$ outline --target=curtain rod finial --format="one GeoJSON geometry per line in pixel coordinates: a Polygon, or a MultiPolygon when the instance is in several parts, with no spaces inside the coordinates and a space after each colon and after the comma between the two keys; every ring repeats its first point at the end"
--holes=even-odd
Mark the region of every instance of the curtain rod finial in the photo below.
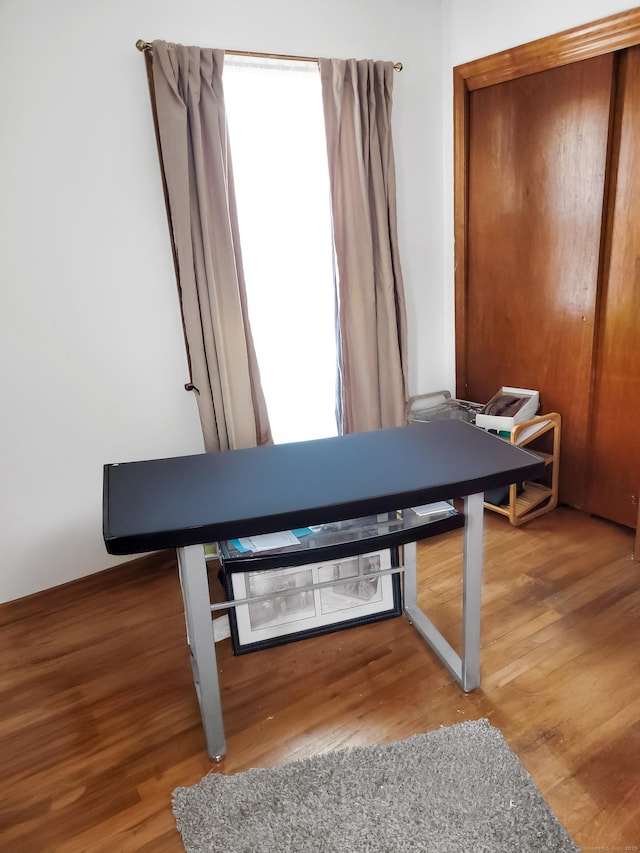
{"type": "Polygon", "coordinates": [[[143,52],[147,49],[151,47],[151,45],[142,39],[138,39],[136,42],[136,47],[139,51],[143,52]]]}

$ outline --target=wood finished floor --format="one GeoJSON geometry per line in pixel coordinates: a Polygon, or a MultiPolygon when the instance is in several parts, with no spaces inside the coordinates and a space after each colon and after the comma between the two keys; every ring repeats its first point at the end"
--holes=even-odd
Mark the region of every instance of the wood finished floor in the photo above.
{"type": "MultiPolygon", "coordinates": [[[[229,639],[217,645],[229,755],[217,766],[206,755],[186,646],[181,600],[174,555],[163,553],[0,608],[0,851],[80,853],[183,850],[171,811],[171,792],[177,786],[193,784],[209,771],[232,773],[254,766],[269,766],[344,747],[388,742],[459,721],[486,717],[500,729],[568,831],[583,848],[640,850],[640,563],[632,561],[633,532],[564,508],[518,529],[487,512],[482,623],[482,687],[465,696],[403,617],[238,657],[232,656],[229,639]]],[[[461,534],[455,532],[418,546],[421,604],[455,646],[458,642],[461,534]]]]}

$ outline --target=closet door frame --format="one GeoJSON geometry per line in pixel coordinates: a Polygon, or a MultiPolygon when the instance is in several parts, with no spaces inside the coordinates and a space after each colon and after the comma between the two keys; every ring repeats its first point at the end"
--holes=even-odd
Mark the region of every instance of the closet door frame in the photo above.
{"type": "Polygon", "coordinates": [[[499,83],[640,44],[640,7],[630,10],[458,66],[453,69],[454,145],[454,226],[455,289],[456,392],[459,397],[466,398],[467,376],[466,351],[468,266],[468,172],[469,150],[469,96],[472,91],[499,83]]]}

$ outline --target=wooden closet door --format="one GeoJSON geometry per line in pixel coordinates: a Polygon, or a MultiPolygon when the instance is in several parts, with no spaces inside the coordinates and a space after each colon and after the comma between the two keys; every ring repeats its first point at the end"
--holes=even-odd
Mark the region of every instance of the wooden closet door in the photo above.
{"type": "Polygon", "coordinates": [[[540,390],[542,411],[558,411],[563,417],[560,476],[560,500],[575,506],[583,506],[596,300],[610,113],[613,60],[609,54],[471,91],[469,108],[468,249],[464,374],[467,378],[464,397],[484,403],[504,384],[540,390]]]}
{"type": "Polygon", "coordinates": [[[612,178],[599,329],[593,414],[593,431],[589,459],[589,481],[585,510],[635,528],[638,518],[638,495],[640,491],[640,87],[640,46],[625,51],[620,62],[612,160],[612,178]]]}

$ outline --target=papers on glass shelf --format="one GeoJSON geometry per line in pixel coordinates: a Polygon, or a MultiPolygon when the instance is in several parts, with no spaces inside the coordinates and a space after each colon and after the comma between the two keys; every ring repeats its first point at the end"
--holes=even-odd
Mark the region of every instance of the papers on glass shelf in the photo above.
{"type": "Polygon", "coordinates": [[[433,503],[417,506],[411,508],[419,517],[426,517],[434,515],[440,515],[444,513],[449,513],[453,510],[453,506],[448,501],[439,501],[433,503]]]}
{"type": "Polygon", "coordinates": [[[308,527],[299,529],[239,538],[232,540],[232,543],[239,552],[256,552],[288,547],[293,545],[300,544],[299,536],[307,535],[312,532],[308,527]]]}

